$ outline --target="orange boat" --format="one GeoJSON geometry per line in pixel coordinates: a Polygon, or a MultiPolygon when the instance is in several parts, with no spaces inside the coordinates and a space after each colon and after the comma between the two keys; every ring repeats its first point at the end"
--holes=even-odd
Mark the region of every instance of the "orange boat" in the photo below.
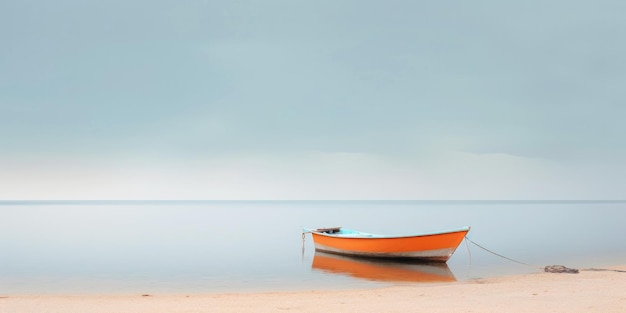
{"type": "Polygon", "coordinates": [[[411,259],[429,262],[447,262],[471,228],[466,227],[455,230],[434,233],[411,235],[392,236],[371,234],[339,227],[332,228],[304,229],[304,232],[311,233],[317,251],[330,253],[365,257],[411,259]]]}
{"type": "Polygon", "coordinates": [[[416,263],[393,260],[385,260],[365,258],[359,258],[316,252],[312,264],[313,269],[332,274],[348,275],[355,278],[373,281],[377,281],[401,283],[427,283],[450,282],[456,281],[455,277],[449,268],[446,263],[416,263]]]}

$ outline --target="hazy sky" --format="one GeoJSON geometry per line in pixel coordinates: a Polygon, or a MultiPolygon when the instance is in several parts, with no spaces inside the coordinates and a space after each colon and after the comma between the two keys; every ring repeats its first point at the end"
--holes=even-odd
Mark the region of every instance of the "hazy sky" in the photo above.
{"type": "Polygon", "coordinates": [[[622,1],[294,1],[99,1],[0,1],[0,200],[5,199],[625,199],[626,187],[626,2],[622,1]]]}

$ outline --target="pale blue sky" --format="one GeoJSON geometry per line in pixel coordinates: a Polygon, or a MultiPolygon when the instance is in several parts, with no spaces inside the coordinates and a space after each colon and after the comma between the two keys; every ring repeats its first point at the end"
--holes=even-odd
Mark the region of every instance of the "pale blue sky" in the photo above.
{"type": "Polygon", "coordinates": [[[517,3],[489,1],[98,1],[0,1],[0,199],[623,199],[626,182],[626,42],[626,4],[622,1],[525,1],[517,3]]]}

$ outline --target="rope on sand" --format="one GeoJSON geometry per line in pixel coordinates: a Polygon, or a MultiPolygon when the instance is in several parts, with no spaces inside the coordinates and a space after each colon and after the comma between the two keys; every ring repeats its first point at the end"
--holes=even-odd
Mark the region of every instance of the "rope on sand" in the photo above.
{"type": "Polygon", "coordinates": [[[622,273],[626,273],[626,270],[608,269],[602,269],[592,268],[589,268],[585,269],[581,269],[581,271],[609,271],[622,273]]]}

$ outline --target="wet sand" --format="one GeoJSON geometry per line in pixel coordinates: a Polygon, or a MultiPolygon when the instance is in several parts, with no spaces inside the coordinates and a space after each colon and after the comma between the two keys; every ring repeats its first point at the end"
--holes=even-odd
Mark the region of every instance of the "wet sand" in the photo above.
{"type": "MultiPolygon", "coordinates": [[[[400,286],[375,289],[343,290],[315,290],[311,291],[212,294],[90,295],[22,295],[0,294],[0,313],[70,312],[117,313],[146,312],[288,312],[411,312],[626,312],[626,272],[610,271],[582,271],[578,274],[538,273],[433,285],[400,286]]],[[[610,269],[626,271],[626,266],[618,266],[610,269]]]]}

